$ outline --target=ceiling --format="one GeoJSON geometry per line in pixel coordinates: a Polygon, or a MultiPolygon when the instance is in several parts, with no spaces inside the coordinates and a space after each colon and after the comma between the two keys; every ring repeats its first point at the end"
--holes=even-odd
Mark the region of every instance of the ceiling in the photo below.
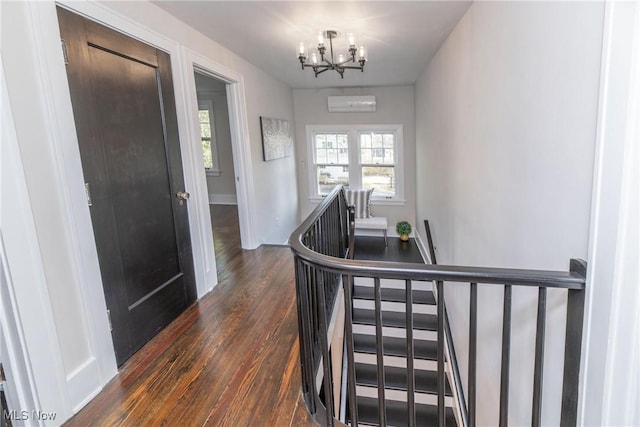
{"type": "Polygon", "coordinates": [[[163,1],[153,1],[158,6],[225,47],[294,88],[309,88],[400,85],[413,84],[442,43],[469,7],[471,1],[219,1],[163,1]],[[335,51],[346,53],[347,43],[346,33],[352,32],[356,37],[356,43],[367,47],[369,59],[363,72],[348,69],[343,80],[335,71],[328,71],[315,78],[311,70],[301,70],[296,51],[299,42],[303,41],[310,47],[315,46],[318,31],[334,29],[343,34],[334,45],[335,51]]]}

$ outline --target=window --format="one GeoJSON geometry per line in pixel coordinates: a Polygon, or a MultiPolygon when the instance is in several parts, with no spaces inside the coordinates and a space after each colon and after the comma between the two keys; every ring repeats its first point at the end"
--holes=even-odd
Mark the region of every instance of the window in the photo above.
{"type": "Polygon", "coordinates": [[[213,101],[210,99],[204,99],[198,101],[198,115],[200,127],[200,132],[205,170],[208,175],[220,175],[219,160],[217,154],[217,149],[215,135],[215,130],[213,110],[213,101]]]}
{"type": "Polygon", "coordinates": [[[345,185],[349,185],[349,161],[348,134],[344,133],[315,133],[313,142],[316,190],[317,194],[322,195],[326,195],[338,184],[345,185]]]}
{"type": "Polygon", "coordinates": [[[318,199],[326,195],[337,185],[343,185],[355,188],[375,188],[371,200],[393,204],[403,201],[401,168],[402,150],[402,125],[364,125],[360,126],[316,125],[307,126],[310,158],[310,199],[318,199]]]}
{"type": "Polygon", "coordinates": [[[388,198],[396,198],[396,192],[395,163],[396,151],[395,133],[391,132],[361,132],[359,135],[359,161],[361,169],[361,180],[363,188],[374,188],[374,195],[382,196],[388,198]]]}

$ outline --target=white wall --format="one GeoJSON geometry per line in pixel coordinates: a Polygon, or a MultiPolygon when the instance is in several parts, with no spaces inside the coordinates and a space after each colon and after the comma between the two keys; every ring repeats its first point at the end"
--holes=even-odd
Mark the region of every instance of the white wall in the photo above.
{"type": "MultiPolygon", "coordinates": [[[[78,409],[105,384],[116,371],[94,244],[91,235],[90,220],[84,194],[72,114],[61,51],[54,2],[1,2],[2,60],[5,67],[8,90],[23,166],[46,283],[42,293],[48,297],[53,319],[51,325],[43,320],[42,328],[57,339],[63,383],[56,383],[64,395],[62,407],[40,409],[59,412],[61,418],[78,409]],[[47,35],[45,44],[39,44],[37,33],[47,35]],[[58,61],[52,65],[51,56],[58,61]]],[[[284,243],[298,219],[294,157],[273,162],[263,163],[259,122],[260,115],[283,118],[293,121],[293,103],[291,89],[284,84],[147,2],[112,2],[106,6],[93,3],[69,2],[70,7],[95,12],[109,20],[140,28],[173,49],[174,66],[180,45],[218,62],[242,77],[247,101],[246,110],[249,123],[249,139],[242,142],[250,145],[250,168],[253,172],[256,224],[258,243],[284,243]]],[[[180,129],[190,126],[184,106],[178,105],[180,129]]],[[[185,98],[181,82],[174,80],[177,103],[185,98]]],[[[50,386],[36,391],[44,395],[59,393],[50,386]]],[[[10,196],[3,194],[2,203],[10,203],[10,196]]],[[[38,313],[30,310],[31,319],[38,319],[38,313]]],[[[174,67],[174,79],[182,74],[174,67]]],[[[58,372],[52,368],[51,382],[58,372]]]]}
{"type": "Polygon", "coordinates": [[[214,133],[217,149],[214,155],[219,157],[219,175],[207,175],[207,185],[210,203],[237,204],[231,135],[229,114],[225,83],[211,77],[196,73],[195,76],[198,99],[207,99],[213,103],[214,133]]]}
{"type": "Polygon", "coordinates": [[[213,103],[213,125],[216,148],[214,155],[218,157],[219,169],[216,174],[207,174],[207,187],[210,203],[237,204],[236,191],[236,177],[233,165],[233,152],[231,144],[231,132],[229,120],[229,109],[227,103],[226,83],[211,77],[196,74],[196,89],[198,93],[198,100],[207,100],[213,103]]]}
{"type": "MultiPolygon", "coordinates": [[[[430,220],[440,263],[567,270],[570,258],[587,258],[604,5],[596,2],[474,2],[416,83],[417,197],[417,217],[430,220]]],[[[481,286],[479,295],[478,420],[481,425],[496,425],[498,416],[502,289],[481,286]]],[[[530,424],[536,290],[514,290],[509,425],[530,424]]],[[[543,425],[559,425],[560,400],[566,296],[550,291],[548,304],[543,409],[543,425]]],[[[468,291],[466,285],[449,286],[446,296],[459,356],[467,353],[468,291]]],[[[466,356],[459,357],[466,385],[466,356]]]]}
{"type": "Polygon", "coordinates": [[[217,151],[220,161],[220,174],[217,176],[207,176],[207,183],[210,200],[224,201],[230,198],[236,198],[235,175],[233,161],[229,116],[226,93],[213,93],[214,122],[217,151]]]}
{"type": "Polygon", "coordinates": [[[345,125],[376,124],[403,124],[404,169],[400,172],[404,174],[405,197],[406,201],[405,206],[391,206],[373,202],[372,213],[377,216],[387,216],[391,228],[395,228],[395,222],[405,220],[416,225],[415,208],[415,133],[414,110],[414,86],[395,86],[391,87],[374,87],[330,89],[293,89],[295,113],[295,138],[296,142],[298,187],[301,218],[305,217],[318,205],[309,200],[308,155],[306,135],[306,126],[336,124],[345,125]],[[376,112],[366,113],[328,113],[327,97],[334,95],[375,95],[377,104],[376,112]]]}

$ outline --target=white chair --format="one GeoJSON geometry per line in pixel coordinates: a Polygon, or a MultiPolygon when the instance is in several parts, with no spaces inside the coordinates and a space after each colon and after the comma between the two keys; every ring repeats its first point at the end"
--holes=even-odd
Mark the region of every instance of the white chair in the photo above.
{"type": "Polygon", "coordinates": [[[364,229],[383,230],[385,241],[385,246],[387,246],[387,236],[388,222],[386,217],[372,217],[366,218],[355,218],[355,229],[364,229]]]}
{"type": "Polygon", "coordinates": [[[359,190],[345,189],[345,197],[348,204],[355,207],[355,229],[382,230],[385,238],[385,245],[386,247],[388,242],[387,237],[388,222],[386,217],[376,217],[371,215],[370,203],[371,195],[374,189],[359,190]]]}

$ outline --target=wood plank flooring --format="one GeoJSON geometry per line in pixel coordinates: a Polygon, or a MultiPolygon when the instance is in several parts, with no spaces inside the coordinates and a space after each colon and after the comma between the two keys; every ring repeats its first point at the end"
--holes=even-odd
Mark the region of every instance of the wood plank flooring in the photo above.
{"type": "Polygon", "coordinates": [[[418,263],[422,264],[424,261],[417,245],[415,239],[411,238],[406,242],[401,241],[398,237],[392,236],[388,237],[388,246],[385,246],[384,238],[371,236],[356,236],[354,249],[355,259],[362,260],[387,261],[398,262],[418,263]]]}
{"type": "Polygon", "coordinates": [[[219,283],[212,292],[193,305],[124,364],[118,374],[101,393],[65,425],[72,426],[157,426],[299,426],[316,425],[307,412],[301,393],[295,293],[292,255],[287,247],[263,246],[251,252],[240,249],[235,210],[235,232],[232,224],[235,208],[215,205],[212,210],[219,283]]]}

